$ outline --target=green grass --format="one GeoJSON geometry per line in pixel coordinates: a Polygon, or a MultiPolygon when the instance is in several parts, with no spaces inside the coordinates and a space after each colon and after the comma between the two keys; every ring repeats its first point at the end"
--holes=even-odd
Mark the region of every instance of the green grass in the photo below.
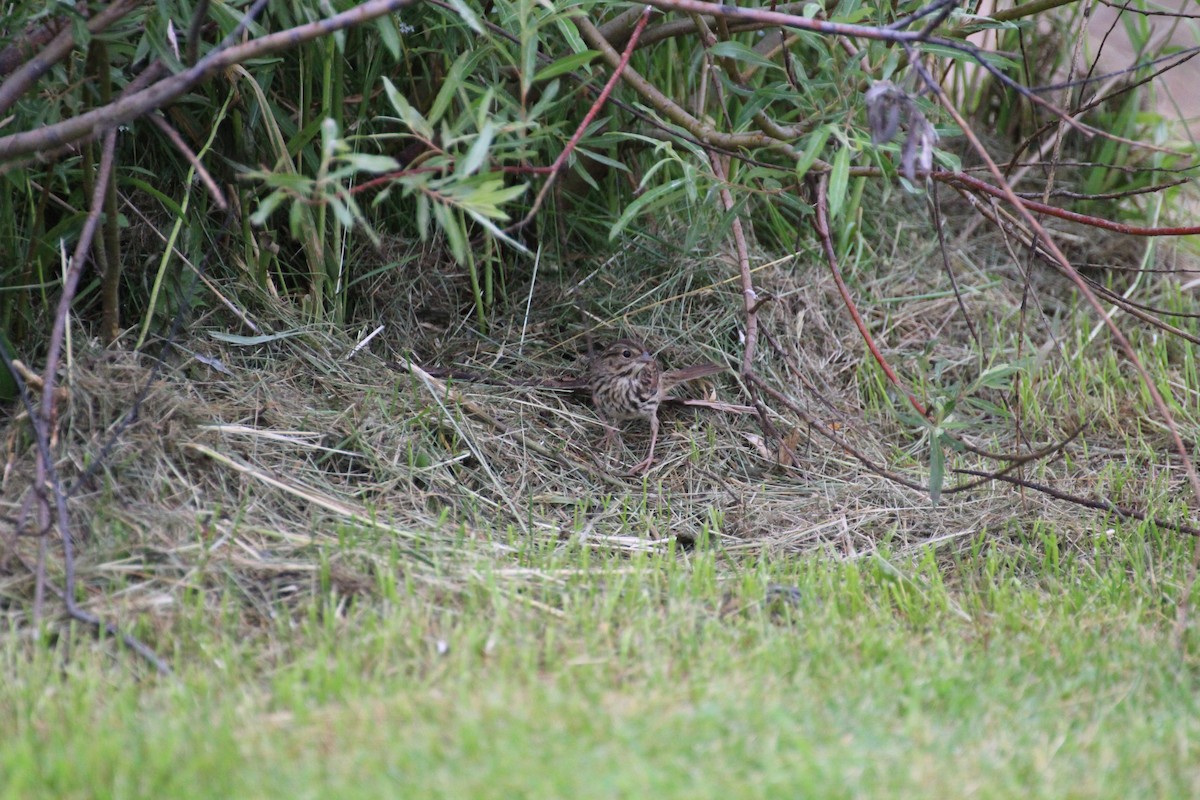
{"type": "MultiPolygon", "coordinates": [[[[714,189],[729,188],[750,234],[761,330],[757,374],[886,468],[925,483],[939,442],[866,354],[809,233],[812,197],[795,184],[795,146],[843,167],[884,167],[879,178],[834,176],[848,191],[832,222],[841,270],[880,347],[917,396],[945,401],[945,428],[994,453],[1043,448],[1086,420],[1083,436],[1019,474],[1084,498],[1107,497],[1173,521],[1195,516],[1144,388],[1070,287],[1039,266],[1027,282],[1007,243],[946,191],[940,194],[948,260],[981,339],[973,344],[954,304],[924,200],[893,185],[890,164],[862,125],[860,87],[898,73],[892,44],[865,41],[857,57],[809,35],[790,48],[803,91],[784,91],[780,69],[727,69],[692,34],[642,49],[632,63],[650,82],[722,130],[744,130],[752,110],[799,129],[777,148],[742,149],[720,180],[700,146],[625,110],[647,103],[623,82],[528,233],[538,267],[477,223],[521,218],[564,143],[608,68],[596,60],[553,78],[543,71],[583,45],[563,35],[619,9],[500,0],[487,17],[517,38],[471,32],[458,10],[414,9],[379,27],[303,46],[237,80],[242,102],[213,80],[188,96],[195,114],[169,117],[193,145],[228,126],[205,160],[219,184],[237,187],[235,225],[205,211],[212,198],[183,177],[192,165],[148,125],[118,139],[125,264],[174,264],[155,228],[230,296],[165,286],[154,303],[127,268],[122,324],[158,330],[185,304],[200,314],[176,361],[152,376],[145,360],[93,349],[99,284],[85,284],[77,301],[56,458],[68,480],[136,405],[141,413],[107,457],[98,489],[74,496],[80,603],[153,646],[176,670],[160,679],[133,655],[65,623],[51,598],[40,639],[32,637],[37,539],[0,536],[0,732],[0,797],[551,797],[1200,797],[1197,622],[1174,641],[1175,610],[1188,579],[1193,540],[994,483],[932,502],[873,473],[774,402],[768,411],[796,452],[780,464],[754,418],[670,411],[646,482],[611,476],[646,452],[644,427],[608,457],[595,458],[596,419],[576,398],[463,382],[444,388],[381,367],[392,356],[513,378],[578,371],[585,342],[646,334],[668,363],[741,358],[746,327],[729,223],[714,189]],[[357,195],[362,213],[329,205],[381,170],[380,154],[398,157],[391,192],[357,195]],[[230,344],[206,333],[249,330],[223,310],[227,301],[285,339],[230,344]],[[982,369],[1012,364],[1027,370],[1018,382],[976,383],[982,369]],[[584,178],[590,152],[615,163],[584,178]],[[386,73],[406,103],[383,91],[386,73]]],[[[0,332],[35,364],[67,242],[87,204],[96,147],[76,161],[27,165],[0,195],[0,234],[23,254],[1,269],[0,332]]],[[[14,132],[92,104],[90,75],[112,74],[120,92],[166,25],[166,5],[113,30],[85,69],[64,61],[14,109],[14,132]]],[[[1179,157],[1099,138],[1067,141],[1069,159],[1114,167],[1056,170],[1056,186],[1104,192],[1149,185],[1179,157]]],[[[1197,441],[1197,369],[1190,345],[1116,317],[1170,397],[1186,440],[1197,441]]],[[[976,69],[938,74],[985,112],[976,122],[996,135],[995,156],[1034,127],[1030,110],[976,69]]],[[[0,523],[26,518],[35,479],[28,437],[9,431],[0,523]]],[[[1022,54],[1028,76],[1056,75],[1077,31],[1021,42],[1010,28],[996,48],[1022,54]]],[[[1131,94],[1088,118],[1123,137],[1170,144],[1131,94]]],[[[1071,233],[1078,263],[1157,266],[1163,253],[1071,233]]],[[[1186,276],[1137,277],[1135,300],[1196,315],[1186,276]]],[[[275,31],[326,10],[308,0],[260,20],[275,31]]],[[[997,462],[942,445],[950,468],[996,469],[997,462]]],[[[729,374],[711,382],[715,398],[746,402],[744,386],[729,374]]],[[[1142,200],[1125,198],[1118,215],[1158,220],[1142,200]]],[[[830,8],[831,21],[871,22],[852,4],[830,8]]],[[[61,586],[62,557],[50,546],[44,574],[61,586]]],[[[1123,271],[1102,278],[1118,292],[1135,284],[1123,271]]],[[[749,51],[762,37],[745,31],[733,52],[749,51]]]]}
{"type": "MultiPolygon", "coordinates": [[[[125,659],[113,661],[85,640],[50,650],[7,642],[0,724],[8,733],[0,758],[4,797],[922,797],[1190,797],[1200,791],[1200,729],[1194,644],[1183,654],[1170,643],[1172,608],[1138,576],[1146,569],[1115,551],[1094,559],[1039,563],[978,548],[953,567],[903,560],[764,559],[733,574],[706,551],[611,558],[571,548],[525,556],[522,570],[496,567],[441,593],[402,587],[391,599],[340,605],[330,601],[248,638],[235,628],[200,624],[174,678],[135,680],[125,659]]],[[[1183,571],[1189,542],[1176,542],[1157,555],[1159,579],[1168,584],[1183,571]]]]}
{"type": "MultiPolygon", "coordinates": [[[[596,471],[644,453],[646,431],[633,429],[617,452],[591,459],[597,428],[585,406],[564,396],[463,382],[442,392],[368,361],[325,358],[350,348],[334,333],[308,332],[267,350],[211,349],[234,375],[200,382],[176,371],[163,378],[96,492],[76,502],[90,522],[79,565],[81,603],[151,644],[177,671],[168,679],[152,676],[135,656],[52,619],[39,643],[27,634],[33,581],[19,573],[0,583],[11,632],[1,640],[0,797],[919,797],[1191,797],[1200,794],[1197,623],[1173,641],[1176,614],[1194,544],[1187,535],[1114,520],[1041,495],[994,484],[947,496],[935,508],[923,494],[893,486],[822,441],[801,442],[793,469],[772,468],[744,440],[754,420],[667,412],[658,461],[648,478],[602,483],[596,471]],[[526,441],[547,445],[563,462],[524,447],[526,441]]],[[[1084,497],[1108,497],[1173,521],[1190,519],[1181,477],[1164,466],[1163,445],[1134,377],[1081,315],[1056,334],[1070,356],[1048,359],[1019,385],[1026,431],[1043,443],[1080,414],[1092,425],[1062,456],[1026,465],[1023,476],[1084,497]]],[[[845,432],[891,468],[923,479],[928,448],[850,329],[834,337],[842,311],[808,277],[762,276],[781,295],[807,282],[806,333],[773,316],[776,331],[803,340],[801,374],[840,389],[826,366],[851,353],[845,397],[862,399],[845,432]]],[[[927,365],[918,346],[938,312],[916,303],[890,311],[892,352],[925,396],[969,384],[978,368],[958,335],[938,342],[927,365]]],[[[676,364],[720,350],[711,322],[729,304],[676,280],[667,303],[637,303],[636,321],[658,334],[676,364]]],[[[77,375],[65,450],[79,462],[145,377],[115,358],[77,375]]],[[[1156,377],[1173,383],[1184,434],[1195,440],[1193,361],[1146,336],[1135,338],[1156,377]]],[[[999,452],[1017,449],[993,388],[984,387],[959,404],[967,435],[999,452]]],[[[562,333],[488,374],[515,375],[570,369],[562,333]]],[[[1000,361],[1016,350],[1003,285],[978,318],[1000,361]]],[[[631,257],[619,286],[637,286],[650,267],[631,257]]],[[[761,371],[803,398],[792,378],[764,357],[761,371]]],[[[736,386],[718,382],[717,397],[738,399],[736,386]]],[[[971,456],[952,452],[952,465],[980,466],[971,456]]],[[[17,540],[32,564],[35,540],[17,540]]],[[[62,574],[51,547],[50,577],[62,574]]]]}

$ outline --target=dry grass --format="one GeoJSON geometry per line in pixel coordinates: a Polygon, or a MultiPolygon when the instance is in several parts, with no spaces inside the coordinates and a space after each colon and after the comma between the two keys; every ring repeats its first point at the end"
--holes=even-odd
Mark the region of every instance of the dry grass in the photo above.
{"type": "MultiPolygon", "coordinates": [[[[63,410],[61,475],[79,475],[144,390],[140,412],[108,456],[97,486],[72,498],[87,607],[102,613],[143,614],[165,629],[185,593],[227,613],[230,599],[249,629],[268,624],[279,604],[332,588],[340,598],[373,591],[392,578],[442,588],[483,561],[520,564],[521,547],[591,546],[618,553],[700,543],[730,553],[824,553],[841,559],[935,543],[950,553],[988,533],[996,547],[1040,521],[1081,546],[1108,521],[1037,493],[990,484],[931,503],[929,497],[879,475],[769,402],[772,420],[795,448],[789,465],[778,463],[778,442],[765,442],[756,418],[687,408],[666,409],[658,460],[645,482],[618,474],[644,452],[646,433],[635,426],[608,457],[593,450],[601,429],[582,398],[547,390],[432,380],[383,366],[394,355],[507,379],[578,372],[590,340],[602,342],[626,332],[644,336],[669,365],[740,358],[740,299],[726,255],[681,254],[648,245],[629,248],[599,263],[543,270],[526,313],[529,285],[506,286],[512,310],[498,308],[486,337],[471,330],[469,282],[420,258],[375,279],[358,308],[364,332],[383,322],[385,333],[351,358],[356,341],[347,331],[292,327],[299,335],[254,345],[231,345],[195,330],[184,354],[153,376],[149,357],[78,347],[69,375],[71,401],[63,410]]],[[[893,364],[925,398],[1016,356],[1022,285],[994,242],[983,236],[950,249],[968,310],[982,336],[979,350],[971,341],[933,245],[901,226],[888,253],[863,254],[847,271],[864,313],[893,364]]],[[[882,383],[822,266],[763,262],[755,274],[758,287],[773,297],[760,313],[776,348],[760,343],[758,373],[879,465],[925,484],[929,449],[898,393],[882,383]]],[[[1175,497],[1180,478],[1164,466],[1144,404],[1126,385],[1112,390],[1133,400],[1118,414],[1089,391],[1105,375],[1106,348],[1102,338],[1082,347],[1073,330],[1070,293],[1052,277],[1038,275],[1024,327],[1025,353],[1035,359],[1022,411],[1026,446],[1035,450],[1063,437],[1080,417],[1093,425],[1065,458],[1026,467],[1024,475],[1086,497],[1118,489],[1114,500],[1141,505],[1175,497]],[[1131,414],[1145,421],[1150,439],[1129,440],[1131,414]],[[1057,341],[1082,361],[1062,360],[1042,345],[1057,341]]],[[[8,536],[0,588],[13,626],[27,624],[37,539],[8,536]]],[[[9,426],[3,514],[13,519],[30,491],[33,453],[21,423],[9,426]]],[[[960,403],[963,439],[988,451],[1019,452],[1014,421],[960,403]]],[[[732,371],[708,389],[729,403],[747,399],[732,371]]],[[[982,392],[995,409],[1011,408],[1012,393],[982,392]]],[[[976,457],[950,454],[954,465],[995,469],[976,457]]],[[[1194,387],[1182,402],[1195,406],[1194,387]]]]}

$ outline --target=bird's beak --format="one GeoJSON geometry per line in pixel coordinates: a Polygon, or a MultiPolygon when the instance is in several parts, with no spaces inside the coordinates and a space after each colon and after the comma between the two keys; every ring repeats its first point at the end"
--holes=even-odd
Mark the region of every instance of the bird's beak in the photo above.
{"type": "Polygon", "coordinates": [[[653,360],[653,357],[648,350],[644,350],[639,356],[639,360],[643,362],[648,363],[653,360]]]}

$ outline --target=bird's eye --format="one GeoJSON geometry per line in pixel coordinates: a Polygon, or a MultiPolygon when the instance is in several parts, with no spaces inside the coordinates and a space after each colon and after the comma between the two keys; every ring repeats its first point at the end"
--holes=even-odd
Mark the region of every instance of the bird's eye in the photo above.
{"type": "Polygon", "coordinates": [[[628,349],[624,349],[622,352],[622,357],[627,359],[631,357],[632,355],[631,351],[628,349]]]}

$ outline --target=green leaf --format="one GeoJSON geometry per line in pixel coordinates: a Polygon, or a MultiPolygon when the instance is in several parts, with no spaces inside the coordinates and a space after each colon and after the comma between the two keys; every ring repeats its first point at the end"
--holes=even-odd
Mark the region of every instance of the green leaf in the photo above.
{"type": "Polygon", "coordinates": [[[460,177],[467,177],[477,172],[486,159],[497,129],[495,124],[489,121],[483,128],[472,144],[466,155],[458,164],[455,173],[460,177]]]}
{"type": "Polygon", "coordinates": [[[291,234],[295,239],[303,241],[305,237],[304,234],[306,228],[310,228],[310,220],[308,216],[305,212],[305,206],[300,202],[293,202],[289,207],[289,230],[291,234]]]}
{"type": "Polygon", "coordinates": [[[265,184],[273,189],[281,189],[290,190],[298,194],[308,194],[312,181],[307,177],[291,173],[257,173],[247,173],[252,177],[258,178],[265,184]]]}
{"type": "Polygon", "coordinates": [[[1017,364],[1006,363],[990,367],[980,374],[974,382],[975,387],[995,389],[1006,389],[1010,387],[1012,376],[1023,372],[1023,368],[1017,364]]]}
{"type": "Polygon", "coordinates": [[[831,135],[831,127],[827,125],[822,125],[809,134],[805,142],[803,154],[797,162],[795,170],[797,180],[802,179],[823,151],[826,143],[831,135]]]}
{"type": "Polygon", "coordinates": [[[430,125],[436,125],[441,119],[455,95],[462,86],[466,63],[471,51],[464,51],[455,61],[447,72],[440,89],[434,101],[429,110],[428,119],[430,125]]]}
{"type": "Polygon", "coordinates": [[[336,152],[342,143],[340,139],[340,133],[337,121],[330,117],[326,117],[322,121],[320,129],[321,131],[321,151],[324,157],[332,157],[336,152]]]}
{"type": "Polygon", "coordinates": [[[977,14],[957,9],[950,15],[950,20],[965,33],[988,29],[1015,30],[1022,28],[1032,28],[1036,23],[1036,19],[998,20],[990,16],[977,14]]]}
{"type": "Polygon", "coordinates": [[[386,76],[382,78],[386,94],[391,104],[396,111],[401,121],[411,130],[422,138],[428,141],[433,139],[433,130],[430,124],[404,97],[386,76]]]}
{"type": "Polygon", "coordinates": [[[289,138],[286,145],[288,154],[293,157],[304,152],[305,147],[323,130],[324,118],[318,117],[313,118],[308,124],[299,130],[289,138]]]}
{"type": "Polygon", "coordinates": [[[448,0],[451,6],[460,16],[467,25],[476,33],[483,35],[484,29],[475,12],[462,0],[448,0]]]}
{"type": "MultiPolygon", "coordinates": [[[[626,164],[599,153],[577,146],[574,153],[578,156],[586,156],[586,160],[592,160],[605,165],[612,169],[618,170],[624,172],[630,172],[629,168],[626,164]]],[[[583,163],[584,158],[577,158],[575,163],[583,163]]]]}
{"type": "Polygon", "coordinates": [[[76,13],[71,16],[69,22],[72,32],[72,37],[74,41],[74,47],[81,51],[85,51],[90,43],[92,35],[87,26],[87,19],[80,14],[76,13]]]}
{"type": "Polygon", "coordinates": [[[931,501],[934,506],[938,504],[944,483],[945,477],[945,458],[942,448],[940,431],[936,429],[930,434],[930,480],[929,489],[931,501]]]}
{"type": "Polygon", "coordinates": [[[384,45],[394,60],[399,62],[401,55],[401,41],[400,34],[396,26],[394,17],[390,14],[385,14],[375,19],[375,24],[384,45]]]}
{"type": "MultiPolygon", "coordinates": [[[[976,60],[975,55],[955,49],[935,44],[926,43],[919,46],[921,51],[930,54],[938,60],[949,60],[970,63],[976,60]]],[[[1003,56],[993,51],[980,50],[978,54],[984,61],[1002,70],[1016,70],[1020,68],[1020,63],[1014,59],[1003,56]]]]}
{"type": "Polygon", "coordinates": [[[374,173],[383,173],[395,171],[400,168],[399,162],[390,156],[361,153],[353,153],[341,156],[340,160],[353,166],[356,170],[374,173]]]}
{"type": "Polygon", "coordinates": [[[347,228],[352,228],[355,224],[355,217],[351,212],[351,210],[343,200],[335,194],[327,197],[326,205],[333,213],[339,224],[347,228]]]}
{"type": "Polygon", "coordinates": [[[532,121],[536,120],[540,121],[559,93],[560,85],[560,81],[555,80],[550,82],[543,88],[537,101],[529,112],[527,118],[532,121]]]}
{"type": "Polygon", "coordinates": [[[423,241],[428,238],[428,232],[430,217],[430,201],[427,195],[423,193],[419,193],[416,198],[417,206],[417,223],[420,236],[423,241]]]}
{"type": "Polygon", "coordinates": [[[258,207],[251,217],[250,221],[253,226],[260,227],[264,225],[266,221],[287,196],[283,191],[277,190],[267,195],[260,203],[258,207]]]}
{"type": "Polygon", "coordinates": [[[646,169],[638,183],[638,189],[641,190],[646,186],[654,183],[654,178],[657,172],[678,164],[677,160],[673,158],[664,158],[653,163],[646,169]]]}
{"type": "Polygon", "coordinates": [[[598,184],[589,172],[586,165],[581,158],[575,158],[570,160],[570,169],[591,188],[598,192],[602,191],[598,184]]]}
{"type": "Polygon", "coordinates": [[[449,245],[451,252],[456,261],[460,264],[466,262],[466,236],[460,225],[460,221],[450,207],[441,203],[433,204],[434,216],[449,245]]]}
{"type": "Polygon", "coordinates": [[[844,203],[848,182],[850,158],[850,148],[844,145],[836,153],[833,163],[829,181],[828,196],[829,216],[831,220],[838,218],[844,203]]]}
{"type": "Polygon", "coordinates": [[[506,187],[501,179],[488,179],[468,188],[466,192],[455,199],[454,203],[465,210],[475,212],[494,219],[508,220],[508,216],[500,207],[509,202],[525,191],[525,185],[506,187]]]}
{"type": "Polygon", "coordinates": [[[945,151],[939,148],[935,148],[934,153],[934,159],[942,166],[946,169],[952,172],[961,172],[962,164],[958,154],[945,151]]]}
{"type": "Polygon", "coordinates": [[[233,334],[217,331],[209,331],[208,335],[215,340],[234,345],[243,346],[253,346],[277,341],[302,335],[303,331],[294,330],[272,334],[267,334],[248,336],[233,334]]]}
{"type": "Polygon", "coordinates": [[[575,24],[568,17],[559,17],[555,19],[555,24],[561,34],[562,40],[566,43],[569,50],[576,53],[580,53],[584,52],[588,49],[575,24]]]}
{"type": "Polygon", "coordinates": [[[580,68],[588,64],[600,55],[599,51],[589,49],[583,52],[570,55],[555,61],[535,74],[533,79],[535,83],[553,78],[580,68]]]}
{"type": "Polygon", "coordinates": [[[475,116],[476,128],[481,130],[492,121],[493,113],[492,109],[495,98],[495,88],[490,86],[486,90],[482,98],[475,103],[475,116]]]}
{"type": "Polygon", "coordinates": [[[649,210],[657,206],[665,205],[686,190],[684,186],[684,179],[676,179],[646,192],[629,204],[609,231],[609,238],[610,242],[640,213],[644,210],[649,210]]]}
{"type": "Polygon", "coordinates": [[[535,76],[537,69],[537,58],[540,41],[537,29],[532,27],[525,29],[522,33],[522,39],[520,47],[521,59],[521,68],[520,72],[522,96],[535,76]]]}
{"type": "Polygon", "coordinates": [[[479,224],[494,236],[521,252],[528,255],[531,252],[525,246],[510,237],[499,228],[489,219],[471,211],[465,211],[479,224]]]}
{"type": "Polygon", "coordinates": [[[728,58],[738,61],[751,64],[758,67],[768,69],[781,69],[780,65],[764,57],[746,45],[735,41],[721,41],[709,48],[711,54],[716,57],[723,58],[728,58]]]}
{"type": "Polygon", "coordinates": [[[122,174],[118,179],[121,186],[130,186],[148,194],[164,205],[173,216],[179,217],[183,215],[184,211],[177,201],[157,188],[148,181],[122,174]]]}

